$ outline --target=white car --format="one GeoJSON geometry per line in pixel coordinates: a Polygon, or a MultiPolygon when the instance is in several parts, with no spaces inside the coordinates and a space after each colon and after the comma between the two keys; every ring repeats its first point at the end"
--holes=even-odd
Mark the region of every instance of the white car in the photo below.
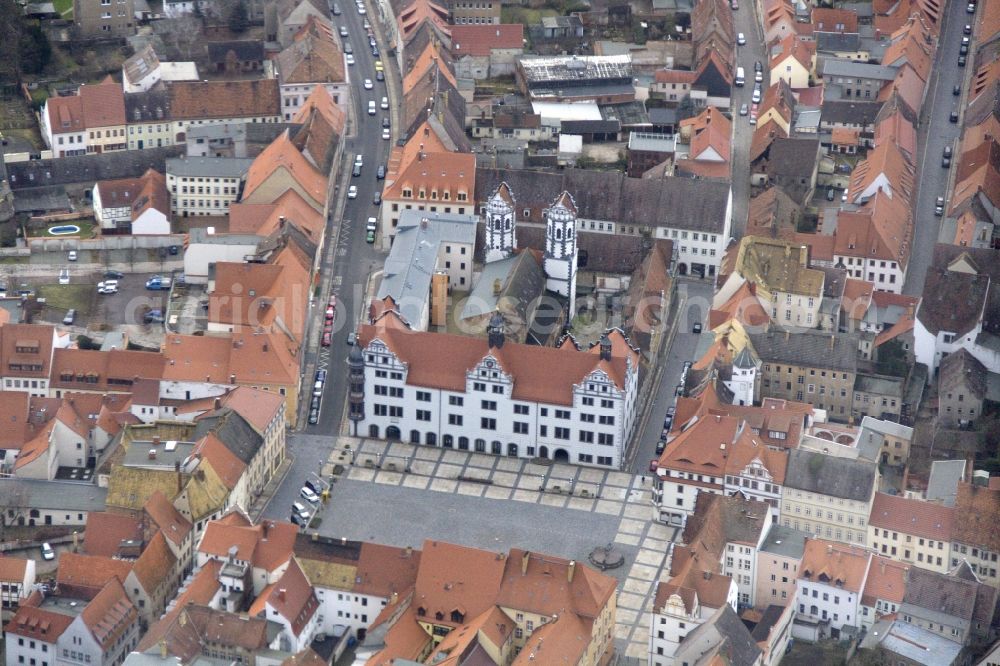
{"type": "Polygon", "coordinates": [[[300,496],[307,501],[313,504],[319,504],[320,498],[312,489],[305,485],[300,491],[300,496]]]}
{"type": "Polygon", "coordinates": [[[388,110],[389,106],[387,97],[383,96],[381,100],[380,107],[383,110],[388,110]]]}
{"type": "Polygon", "coordinates": [[[73,250],[70,250],[68,254],[68,260],[73,262],[77,261],[77,251],[73,250]]]}
{"type": "Polygon", "coordinates": [[[357,186],[351,185],[348,190],[348,194],[347,195],[348,199],[356,199],[358,194],[357,186]]]}
{"type": "Polygon", "coordinates": [[[68,285],[70,282],[70,277],[68,269],[61,269],[59,273],[58,280],[59,285],[68,285]]]}
{"type": "Polygon", "coordinates": [[[761,90],[758,85],[754,90],[752,96],[752,103],[759,103],[761,100],[761,90]]]}
{"type": "Polygon", "coordinates": [[[745,36],[741,31],[737,36],[737,41],[738,45],[744,45],[746,44],[746,40],[745,36]]]}
{"type": "Polygon", "coordinates": [[[360,4],[358,6],[358,11],[359,15],[364,15],[366,14],[366,10],[364,6],[360,4]]]}
{"type": "Polygon", "coordinates": [[[373,88],[373,84],[371,80],[372,79],[365,79],[363,85],[365,90],[372,90],[373,88]]]}
{"type": "Polygon", "coordinates": [[[370,231],[374,232],[377,228],[377,221],[375,217],[368,217],[366,225],[366,231],[370,231]]]}
{"type": "Polygon", "coordinates": [[[362,154],[356,154],[354,162],[355,165],[360,167],[363,166],[363,158],[362,154]]]}
{"type": "Polygon", "coordinates": [[[370,30],[371,26],[368,20],[364,18],[363,24],[363,28],[366,30],[370,30]]]}
{"type": "Polygon", "coordinates": [[[382,131],[382,139],[385,140],[389,140],[390,138],[390,129],[388,128],[383,128],[382,131]]]}
{"type": "Polygon", "coordinates": [[[347,29],[346,26],[340,26],[339,31],[340,36],[343,37],[348,37],[349,34],[347,29]]]}
{"type": "Polygon", "coordinates": [[[355,64],[355,60],[353,55],[352,54],[348,54],[345,56],[347,64],[350,66],[355,64]]]}
{"type": "Polygon", "coordinates": [[[99,294],[113,294],[118,293],[118,282],[115,280],[106,280],[108,281],[99,282],[97,286],[99,294]]]}
{"type": "Polygon", "coordinates": [[[49,561],[55,559],[55,551],[48,542],[42,543],[41,550],[42,556],[44,560],[49,561]]]}

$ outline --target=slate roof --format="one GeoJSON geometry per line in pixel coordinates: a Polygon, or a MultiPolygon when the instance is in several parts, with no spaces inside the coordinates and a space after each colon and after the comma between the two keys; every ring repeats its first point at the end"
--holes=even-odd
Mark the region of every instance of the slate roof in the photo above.
{"type": "Polygon", "coordinates": [[[248,466],[260,448],[263,444],[263,438],[243,417],[228,407],[223,408],[211,414],[201,417],[197,420],[195,429],[191,437],[192,441],[197,441],[208,434],[213,433],[243,462],[248,466]]]}
{"type": "MultiPolygon", "coordinates": [[[[904,605],[959,619],[966,623],[972,622],[975,616],[980,584],[960,577],[935,572],[917,567],[911,567],[909,574],[906,592],[903,601],[904,605]]],[[[992,618],[993,608],[988,611],[980,608],[980,615],[987,614],[992,618]]],[[[993,590],[994,599],[997,593],[993,590]]]]}
{"type": "Polygon", "coordinates": [[[628,220],[636,224],[654,227],[672,227],[719,234],[723,231],[729,191],[729,184],[693,179],[636,179],[626,177],[623,173],[570,169],[555,173],[507,169],[476,168],[476,201],[483,206],[501,182],[507,182],[518,204],[518,222],[523,219],[523,208],[532,209],[532,221],[542,222],[541,213],[561,191],[567,191],[572,194],[581,218],[612,221],[628,220]]]}
{"type": "Polygon", "coordinates": [[[678,653],[687,656],[690,649],[692,655],[714,650],[723,660],[719,662],[734,666],[755,664],[760,657],[761,650],[747,628],[729,605],[725,604],[710,617],[685,636],[682,643],[678,649],[678,653]]]}
{"type": "Polygon", "coordinates": [[[234,41],[211,42],[207,44],[208,59],[213,63],[225,63],[228,51],[233,51],[238,61],[263,61],[265,57],[265,51],[263,42],[259,40],[232,40],[234,41]]]}
{"type": "Polygon", "coordinates": [[[976,275],[948,270],[935,264],[928,269],[924,282],[923,295],[916,317],[930,333],[935,335],[941,331],[947,331],[959,337],[973,329],[979,321],[990,290],[990,279],[988,275],[976,275]]]}
{"type": "Polygon", "coordinates": [[[832,369],[840,371],[855,372],[857,368],[857,336],[849,334],[832,335],[805,331],[791,336],[779,331],[750,334],[749,339],[759,358],[766,363],[790,363],[802,366],[832,369]]]}
{"type": "Polygon", "coordinates": [[[805,174],[811,174],[815,168],[819,155],[820,143],[819,139],[805,138],[787,138],[777,137],[772,141],[769,153],[768,172],[774,176],[799,177],[805,174]]]}
{"type": "Polygon", "coordinates": [[[988,372],[984,365],[964,348],[960,348],[959,350],[946,356],[941,360],[939,368],[939,394],[947,393],[965,386],[971,392],[972,396],[981,399],[985,398],[987,390],[987,382],[988,372]]]}
{"type": "Polygon", "coordinates": [[[872,496],[876,473],[876,464],[851,459],[835,457],[803,449],[795,449],[790,452],[785,481],[785,486],[806,491],[856,501],[867,502],[872,496]]]}
{"type": "Polygon", "coordinates": [[[116,151],[107,153],[64,157],[53,159],[32,160],[6,164],[12,191],[45,186],[74,184],[78,183],[91,185],[98,181],[139,177],[150,168],[164,174],[166,159],[184,154],[185,147],[181,145],[143,150],[116,151]]]}
{"type": "Polygon", "coordinates": [[[822,104],[821,111],[822,122],[838,124],[855,124],[864,127],[873,125],[882,105],[881,103],[874,101],[827,100],[822,104]]]}

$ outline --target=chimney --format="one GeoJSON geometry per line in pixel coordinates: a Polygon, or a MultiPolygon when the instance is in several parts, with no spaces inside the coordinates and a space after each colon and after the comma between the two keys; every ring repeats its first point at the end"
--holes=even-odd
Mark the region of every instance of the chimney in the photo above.
{"type": "Polygon", "coordinates": [[[152,444],[153,446],[157,446],[159,445],[161,440],[158,436],[154,436],[152,439],[152,444]]]}
{"type": "Polygon", "coordinates": [[[229,383],[231,384],[235,384],[236,378],[235,374],[231,374],[229,378],[229,383]]]}
{"type": "Polygon", "coordinates": [[[159,642],[159,647],[160,655],[161,659],[166,659],[168,655],[167,644],[165,639],[161,639],[159,642]]]}
{"type": "Polygon", "coordinates": [[[155,447],[148,450],[148,459],[151,460],[156,460],[157,454],[155,447]]]}
{"type": "Polygon", "coordinates": [[[409,558],[412,557],[413,550],[412,546],[407,546],[405,549],[405,557],[409,558]]]}
{"type": "Polygon", "coordinates": [[[286,590],[285,588],[279,588],[278,591],[277,597],[279,601],[284,602],[285,598],[286,590]]]}
{"type": "Polygon", "coordinates": [[[177,480],[177,493],[180,494],[183,489],[183,480],[181,472],[181,465],[180,461],[175,461],[175,472],[177,480]]]}
{"type": "Polygon", "coordinates": [[[266,520],[262,522],[262,539],[267,540],[268,536],[271,525],[270,521],[266,520]]]}
{"type": "Polygon", "coordinates": [[[267,342],[264,342],[262,347],[262,351],[266,353],[269,351],[269,347],[267,342]]]}
{"type": "Polygon", "coordinates": [[[830,348],[831,352],[834,348],[835,344],[835,336],[831,335],[830,340],[830,348]]]}
{"type": "Polygon", "coordinates": [[[398,601],[398,594],[397,592],[393,592],[391,596],[390,603],[390,605],[395,605],[398,601]]]}
{"type": "Polygon", "coordinates": [[[576,565],[575,560],[570,560],[567,571],[567,581],[571,583],[573,580],[576,565]]]}
{"type": "Polygon", "coordinates": [[[833,551],[832,544],[828,544],[827,547],[827,555],[832,554],[833,551]]]}
{"type": "Polygon", "coordinates": [[[285,225],[286,221],[286,217],[284,215],[280,215],[279,218],[279,229],[283,229],[285,225]]]}
{"type": "Polygon", "coordinates": [[[214,409],[218,411],[221,407],[221,399],[217,396],[214,401],[214,409]]]}
{"type": "Polygon", "coordinates": [[[530,558],[530,551],[525,551],[522,556],[521,569],[522,575],[526,575],[530,558]]]}
{"type": "Polygon", "coordinates": [[[602,336],[599,343],[600,348],[599,350],[601,359],[610,362],[612,355],[612,344],[606,332],[602,336]]]}
{"type": "Polygon", "coordinates": [[[789,340],[790,332],[787,330],[785,330],[785,340],[786,342],[789,340]]]}

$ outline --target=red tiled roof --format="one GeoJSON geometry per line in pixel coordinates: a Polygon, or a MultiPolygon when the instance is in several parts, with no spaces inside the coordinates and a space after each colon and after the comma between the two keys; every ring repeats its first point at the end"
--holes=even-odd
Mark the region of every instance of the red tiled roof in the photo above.
{"type": "Polygon", "coordinates": [[[414,386],[432,387],[464,392],[466,385],[466,374],[490,354],[495,358],[501,369],[513,377],[513,399],[518,400],[539,401],[557,404],[572,404],[572,387],[596,371],[603,371],[619,388],[623,388],[626,371],[626,358],[630,359],[632,368],[637,369],[638,356],[625,342],[620,333],[612,332],[613,351],[611,361],[603,361],[595,351],[578,351],[519,344],[509,342],[500,348],[490,349],[486,339],[440,333],[413,332],[397,326],[398,318],[390,313],[373,325],[367,324],[359,328],[359,344],[366,348],[373,340],[381,340],[408,368],[407,383],[414,386]]]}
{"type": "Polygon", "coordinates": [[[134,539],[142,540],[143,536],[141,524],[137,519],[125,514],[105,512],[92,512],[88,514],[84,535],[83,549],[86,554],[96,556],[113,557],[118,554],[122,541],[134,539]]]}
{"type": "Polygon", "coordinates": [[[15,636],[38,640],[45,643],[54,644],[75,619],[72,615],[45,610],[38,607],[42,600],[42,593],[37,591],[21,602],[15,615],[5,627],[8,641],[13,640],[10,636],[15,636]]]}
{"type": "Polygon", "coordinates": [[[812,24],[814,31],[845,33],[858,33],[858,19],[856,11],[852,10],[820,7],[813,7],[811,15],[812,24]]]}
{"type": "Polygon", "coordinates": [[[19,584],[24,583],[28,560],[23,558],[8,556],[0,556],[0,581],[19,584]]]}
{"type": "Polygon", "coordinates": [[[815,582],[823,582],[856,593],[861,593],[866,574],[872,554],[865,549],[836,542],[809,538],[806,542],[805,548],[799,568],[799,579],[815,582]]]}
{"type": "Polygon", "coordinates": [[[101,590],[86,606],[80,616],[96,641],[106,652],[136,621],[138,612],[128,597],[122,584],[117,578],[111,578],[101,590]]]}
{"type": "Polygon", "coordinates": [[[121,582],[125,582],[133,566],[131,562],[103,556],[95,556],[79,554],[71,552],[65,552],[60,555],[56,580],[58,585],[67,591],[72,590],[80,594],[87,595],[97,594],[112,578],[116,578],[121,582]]]}
{"type": "Polygon", "coordinates": [[[871,510],[869,522],[871,526],[875,527],[945,542],[950,540],[955,512],[955,508],[909,498],[881,493],[876,493],[871,510]]]}
{"type": "Polygon", "coordinates": [[[477,56],[489,56],[493,49],[522,49],[524,44],[524,24],[515,24],[483,25],[457,25],[451,26],[452,52],[456,59],[466,55],[477,56]]]}

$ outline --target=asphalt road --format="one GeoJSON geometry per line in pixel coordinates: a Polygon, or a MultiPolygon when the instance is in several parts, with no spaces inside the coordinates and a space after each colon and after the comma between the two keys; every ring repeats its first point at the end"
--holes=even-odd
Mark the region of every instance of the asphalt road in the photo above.
{"type": "MultiPolygon", "coordinates": [[[[968,100],[968,78],[973,60],[969,54],[970,67],[962,68],[957,66],[963,26],[974,22],[974,17],[965,12],[966,3],[953,0],[942,10],[942,26],[937,50],[918,129],[918,163],[916,176],[917,188],[913,210],[915,224],[914,237],[903,294],[918,296],[922,293],[924,281],[942,227],[941,220],[933,214],[937,196],[945,196],[951,171],[956,168],[958,139],[961,125],[949,122],[950,111],[956,109],[963,113],[968,100]],[[953,157],[951,170],[940,166],[945,145],[952,145],[953,157]],[[960,83],[964,86],[962,96],[953,96],[953,86],[960,83]]],[[[941,239],[950,244],[953,238],[941,239]]]]}
{"type": "Polygon", "coordinates": [[[656,457],[655,448],[662,432],[663,420],[669,407],[675,403],[675,389],[680,379],[684,363],[693,360],[699,336],[691,331],[695,322],[705,324],[714,288],[713,284],[706,282],[691,281],[678,284],[678,296],[682,301],[678,317],[676,333],[664,359],[659,360],[664,365],[656,391],[656,397],[645,422],[639,424],[642,429],[638,439],[638,446],[630,471],[636,474],[648,474],[650,460],[656,457]]]}
{"type": "Polygon", "coordinates": [[[748,116],[739,116],[740,106],[745,103],[749,108],[752,104],[752,95],[754,87],[754,63],[760,61],[764,67],[764,80],[761,84],[762,96],[769,83],[769,73],[765,65],[767,60],[758,22],[754,13],[755,2],[744,0],[738,9],[733,12],[736,32],[744,35],[747,42],[744,46],[737,46],[737,66],[742,66],[745,71],[746,83],[744,87],[734,87],[732,101],[733,137],[731,157],[732,171],[733,216],[732,235],[739,239],[744,233],[747,219],[750,194],[749,165],[749,151],[755,126],[750,125],[748,116]]]}

